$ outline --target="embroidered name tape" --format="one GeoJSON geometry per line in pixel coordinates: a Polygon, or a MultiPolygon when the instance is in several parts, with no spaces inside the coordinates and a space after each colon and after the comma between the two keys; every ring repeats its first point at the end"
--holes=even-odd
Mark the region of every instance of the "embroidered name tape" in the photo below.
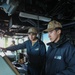
{"type": "Polygon", "coordinates": [[[54,59],[59,59],[60,61],[62,57],[60,56],[54,56],[54,59]]]}

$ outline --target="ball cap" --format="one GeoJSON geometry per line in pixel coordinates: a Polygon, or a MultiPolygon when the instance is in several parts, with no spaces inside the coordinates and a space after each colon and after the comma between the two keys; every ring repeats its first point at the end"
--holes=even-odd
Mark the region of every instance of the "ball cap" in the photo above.
{"type": "Polygon", "coordinates": [[[62,28],[62,27],[61,23],[55,20],[51,21],[48,23],[47,29],[43,30],[46,32],[52,31],[53,30],[57,28],[62,28]]]}
{"type": "Polygon", "coordinates": [[[36,28],[32,27],[28,30],[28,33],[33,33],[37,34],[38,33],[36,28]]]}

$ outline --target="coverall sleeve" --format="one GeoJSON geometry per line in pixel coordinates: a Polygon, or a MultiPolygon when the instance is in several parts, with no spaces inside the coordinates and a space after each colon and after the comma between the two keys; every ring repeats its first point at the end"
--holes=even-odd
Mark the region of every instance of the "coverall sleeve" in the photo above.
{"type": "Polygon", "coordinates": [[[70,46],[68,52],[66,52],[66,59],[65,57],[66,67],[67,65],[66,69],[61,72],[56,74],[57,75],[75,75],[75,48],[71,47],[70,46]]]}
{"type": "Polygon", "coordinates": [[[41,45],[40,50],[41,51],[40,54],[42,57],[46,56],[46,49],[45,45],[41,45]]]}
{"type": "Polygon", "coordinates": [[[6,50],[13,51],[15,51],[19,49],[23,49],[26,48],[26,43],[24,41],[24,43],[12,46],[6,48],[6,50]]]}
{"type": "Polygon", "coordinates": [[[46,49],[45,45],[41,45],[40,50],[41,48],[41,54],[40,52],[41,58],[41,65],[42,63],[41,75],[45,75],[45,69],[46,57],[46,49]]]}
{"type": "Polygon", "coordinates": [[[40,53],[42,65],[45,61],[46,59],[46,48],[44,44],[43,43],[40,47],[40,53]]]}

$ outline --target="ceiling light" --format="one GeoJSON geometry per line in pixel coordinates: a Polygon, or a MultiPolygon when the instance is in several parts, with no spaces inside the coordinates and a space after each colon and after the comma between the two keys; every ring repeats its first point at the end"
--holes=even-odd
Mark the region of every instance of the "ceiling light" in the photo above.
{"type": "Polygon", "coordinates": [[[21,17],[28,18],[32,19],[37,20],[48,22],[52,19],[50,18],[49,18],[41,16],[30,14],[22,12],[20,12],[19,15],[21,17]]]}

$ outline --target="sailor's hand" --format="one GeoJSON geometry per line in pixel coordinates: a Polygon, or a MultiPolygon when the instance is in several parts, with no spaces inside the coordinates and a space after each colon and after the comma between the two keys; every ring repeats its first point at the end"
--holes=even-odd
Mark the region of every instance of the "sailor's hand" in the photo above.
{"type": "Polygon", "coordinates": [[[4,50],[5,52],[6,50],[6,48],[0,47],[0,49],[4,50]]]}

